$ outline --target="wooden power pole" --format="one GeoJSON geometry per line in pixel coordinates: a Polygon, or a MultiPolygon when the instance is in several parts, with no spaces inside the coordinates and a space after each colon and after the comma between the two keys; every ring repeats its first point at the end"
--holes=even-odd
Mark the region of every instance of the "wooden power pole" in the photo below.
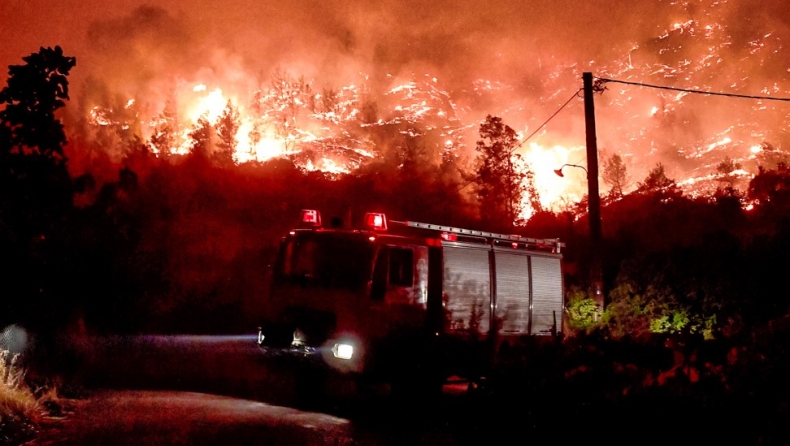
{"type": "Polygon", "coordinates": [[[588,214],[590,230],[592,270],[592,277],[596,303],[604,309],[605,301],[603,290],[602,249],[602,238],[598,176],[599,178],[597,139],[596,132],[593,93],[593,77],[591,72],[583,72],[583,90],[586,136],[588,195],[588,214]]]}

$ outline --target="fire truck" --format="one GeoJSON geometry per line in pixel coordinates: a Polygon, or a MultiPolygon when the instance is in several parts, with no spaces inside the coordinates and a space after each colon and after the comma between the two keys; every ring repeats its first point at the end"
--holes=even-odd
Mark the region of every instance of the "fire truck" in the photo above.
{"type": "Polygon", "coordinates": [[[368,383],[391,383],[391,389],[437,389],[450,378],[472,382],[484,376],[498,352],[527,338],[556,339],[562,332],[564,301],[561,244],[560,239],[539,239],[409,221],[389,221],[383,213],[366,213],[363,226],[351,229],[338,224],[323,226],[319,210],[302,210],[299,226],[283,237],[273,271],[271,289],[263,312],[266,316],[258,331],[257,344],[270,361],[288,361],[368,383]]]}

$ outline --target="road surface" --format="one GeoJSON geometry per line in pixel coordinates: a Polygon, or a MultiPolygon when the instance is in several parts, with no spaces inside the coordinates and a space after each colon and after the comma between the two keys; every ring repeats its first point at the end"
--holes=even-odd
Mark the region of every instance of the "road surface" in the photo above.
{"type": "Polygon", "coordinates": [[[463,386],[447,386],[440,401],[413,401],[407,405],[395,403],[385,395],[341,405],[332,400],[319,407],[306,409],[294,400],[293,377],[286,372],[273,370],[263,362],[252,335],[240,336],[163,336],[97,337],[82,341],[70,364],[72,376],[87,387],[87,398],[68,402],[75,409],[62,420],[47,423],[40,436],[26,446],[75,445],[384,445],[390,444],[431,445],[476,444],[469,440],[491,438],[480,418],[481,410],[469,396],[463,394],[463,386]]]}
{"type": "Polygon", "coordinates": [[[382,444],[378,441],[366,440],[363,435],[355,433],[349,420],[326,414],[304,411],[262,402],[202,393],[177,391],[95,391],[89,398],[75,402],[74,412],[61,421],[47,423],[39,438],[26,444],[30,446],[67,445],[112,445],[116,446],[165,445],[335,445],[382,444]]]}

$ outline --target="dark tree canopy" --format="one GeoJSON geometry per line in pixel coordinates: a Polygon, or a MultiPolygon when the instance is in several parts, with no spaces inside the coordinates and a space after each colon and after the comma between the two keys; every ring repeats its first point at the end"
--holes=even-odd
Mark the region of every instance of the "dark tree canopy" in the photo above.
{"type": "Polygon", "coordinates": [[[178,141],[178,127],[173,102],[169,98],[164,109],[158,117],[150,140],[150,144],[159,156],[164,159],[168,159],[173,153],[177,147],[178,141]]]}
{"type": "Polygon", "coordinates": [[[213,143],[215,132],[207,116],[204,114],[198,118],[198,120],[189,133],[190,143],[190,153],[206,159],[208,159],[212,151],[213,143]]]}
{"type": "Polygon", "coordinates": [[[480,139],[477,143],[476,151],[478,152],[475,169],[476,193],[480,207],[481,219],[488,224],[499,228],[510,227],[518,220],[523,210],[522,201],[526,198],[531,208],[535,211],[541,210],[539,198],[533,182],[533,173],[525,164],[520,155],[512,153],[518,145],[516,131],[503,123],[501,118],[488,115],[480,127],[480,139]]]}
{"type": "Polygon", "coordinates": [[[716,165],[716,171],[718,175],[717,179],[723,186],[731,189],[735,187],[737,177],[733,172],[742,168],[741,163],[736,162],[728,156],[725,156],[724,160],[716,165]]]}
{"type": "Polygon", "coordinates": [[[75,58],[64,56],[61,47],[41,48],[39,52],[23,58],[25,65],[10,65],[7,86],[0,91],[0,198],[6,214],[3,220],[13,220],[11,225],[17,231],[36,233],[45,233],[60,213],[71,204],[71,181],[65,165],[66,160],[63,150],[66,140],[62,125],[55,115],[56,111],[65,105],[64,100],[68,100],[68,85],[67,76],[76,63],[75,58]]]}
{"type": "Polygon", "coordinates": [[[7,297],[0,308],[0,318],[14,317],[21,320],[40,315],[45,318],[57,312],[54,303],[65,285],[65,276],[68,265],[64,250],[70,213],[73,207],[72,182],[66,167],[64,151],[66,139],[61,122],[56,117],[56,111],[64,106],[68,96],[67,76],[76,63],[75,58],[64,56],[61,47],[43,48],[39,52],[23,58],[25,65],[10,65],[7,86],[0,90],[0,229],[0,260],[5,266],[0,277],[7,297]]]}
{"type": "Polygon", "coordinates": [[[628,184],[628,175],[627,168],[622,158],[619,154],[613,154],[611,157],[604,161],[603,178],[604,182],[610,187],[610,196],[617,198],[622,196],[628,184]]]}
{"type": "Polygon", "coordinates": [[[10,66],[7,85],[0,93],[0,105],[4,106],[0,113],[0,120],[3,124],[5,135],[4,135],[2,155],[5,156],[9,153],[21,154],[34,153],[62,162],[65,137],[61,123],[54,115],[55,111],[65,105],[64,100],[69,99],[67,76],[76,63],[76,58],[64,56],[61,48],[57,45],[55,49],[42,47],[39,52],[23,58],[26,64],[10,66]]]}
{"type": "Polygon", "coordinates": [[[753,200],[758,200],[761,202],[777,202],[786,205],[790,202],[790,167],[783,163],[779,163],[776,169],[766,169],[761,166],[758,173],[750,182],[748,189],[748,197],[753,200]]]}
{"type": "Polygon", "coordinates": [[[643,181],[638,183],[636,192],[640,194],[649,195],[674,196],[679,195],[680,191],[675,180],[671,179],[667,176],[665,166],[661,163],[657,163],[655,167],[651,169],[646,177],[643,181]]]}
{"type": "Polygon", "coordinates": [[[233,155],[238,144],[236,136],[240,126],[240,120],[238,108],[233,105],[229,99],[215,126],[217,137],[216,147],[212,157],[217,165],[226,167],[234,164],[233,155]]]}

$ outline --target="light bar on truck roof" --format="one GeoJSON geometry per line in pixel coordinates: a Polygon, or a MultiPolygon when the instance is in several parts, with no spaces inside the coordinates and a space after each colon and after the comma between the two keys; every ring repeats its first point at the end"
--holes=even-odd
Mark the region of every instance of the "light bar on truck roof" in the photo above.
{"type": "Polygon", "coordinates": [[[376,231],[380,231],[387,230],[387,221],[385,213],[367,213],[365,217],[365,224],[366,228],[372,230],[376,231]]]}
{"type": "Polygon", "coordinates": [[[540,249],[550,249],[556,253],[560,253],[562,248],[567,246],[558,239],[539,239],[526,237],[518,235],[496,233],[484,231],[472,230],[454,227],[417,222],[409,221],[393,221],[391,222],[409,227],[437,231],[441,231],[440,238],[447,241],[456,241],[458,236],[475,237],[482,239],[494,240],[515,243],[515,244],[522,243],[528,246],[534,246],[540,249]]]}

